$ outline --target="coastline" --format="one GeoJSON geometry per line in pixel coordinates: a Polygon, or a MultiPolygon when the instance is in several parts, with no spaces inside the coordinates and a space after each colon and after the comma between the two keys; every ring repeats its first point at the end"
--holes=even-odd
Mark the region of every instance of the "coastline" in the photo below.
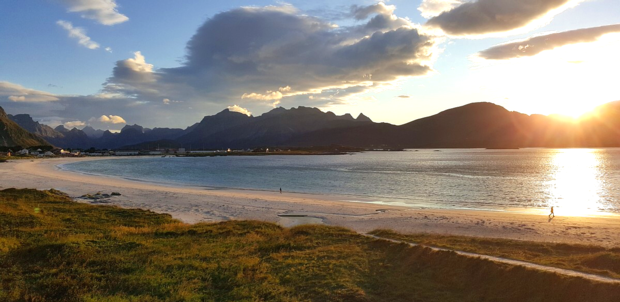
{"type": "MultiPolygon", "coordinates": [[[[551,242],[591,244],[609,247],[615,245],[614,239],[620,231],[620,215],[583,217],[559,215],[549,222],[546,213],[539,211],[499,211],[480,209],[454,209],[416,208],[374,203],[370,201],[348,202],[341,196],[299,193],[283,193],[257,190],[208,188],[156,183],[67,171],[58,167],[65,163],[88,160],[114,160],[114,158],[62,158],[58,159],[14,160],[0,164],[0,189],[14,188],[59,189],[75,199],[85,194],[119,192],[123,195],[107,199],[106,205],[115,205],[126,208],[140,208],[168,214],[186,223],[213,222],[228,220],[259,220],[279,223],[285,226],[293,226],[299,223],[320,223],[349,228],[363,233],[378,229],[390,229],[403,233],[429,233],[551,242]]],[[[81,202],[92,202],[92,200],[76,199],[81,202]]]]}

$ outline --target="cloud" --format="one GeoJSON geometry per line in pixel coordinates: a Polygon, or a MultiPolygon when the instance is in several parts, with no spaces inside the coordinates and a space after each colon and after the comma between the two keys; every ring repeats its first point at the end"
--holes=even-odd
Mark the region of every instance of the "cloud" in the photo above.
{"type": "Polygon", "coordinates": [[[20,85],[7,82],[0,82],[0,99],[3,97],[7,97],[7,99],[13,102],[44,102],[57,101],[58,99],[56,96],[50,93],[26,88],[20,85]]]}
{"type": "Polygon", "coordinates": [[[114,71],[114,75],[117,76],[122,75],[124,69],[132,72],[141,73],[153,73],[153,65],[146,63],[145,58],[140,51],[134,52],[134,58],[132,58],[118,62],[116,67],[114,71]]]}
{"type": "Polygon", "coordinates": [[[36,112],[37,116],[56,116],[60,122],[85,121],[116,129],[122,124],[103,123],[90,117],[100,117],[103,112],[122,113],[123,120],[129,120],[149,127],[160,126],[186,127],[194,121],[198,121],[205,115],[221,111],[223,107],[238,105],[251,112],[263,112],[280,102],[286,106],[310,105],[319,107],[326,104],[353,103],[368,100],[363,94],[394,88],[403,79],[431,74],[441,38],[420,32],[419,26],[404,18],[397,17],[392,6],[377,4],[369,8],[357,7],[357,15],[366,19],[356,21],[350,9],[342,14],[348,18],[338,25],[326,20],[311,16],[289,5],[260,7],[243,7],[215,14],[201,25],[186,45],[187,54],[178,67],[168,68],[151,64],[148,55],[137,51],[129,58],[117,61],[100,91],[92,95],[59,96],[51,95],[57,101],[35,107],[26,102],[12,102],[7,97],[26,95],[15,92],[0,94],[0,103],[7,104],[13,112],[36,112]],[[173,106],[174,100],[183,100],[183,106],[173,106]],[[316,96],[310,102],[309,96],[316,96]]]}
{"type": "Polygon", "coordinates": [[[161,99],[157,85],[151,85],[156,83],[158,77],[153,71],[153,65],[146,62],[145,58],[140,51],[134,52],[134,58],[118,61],[113,69],[113,75],[106,81],[103,93],[114,96],[133,96],[139,93],[155,98],[161,99]]]}
{"type": "Polygon", "coordinates": [[[115,115],[103,115],[98,118],[94,118],[94,117],[89,120],[91,122],[97,121],[102,123],[117,124],[126,124],[126,122],[122,117],[115,115]]]}
{"type": "Polygon", "coordinates": [[[8,99],[15,102],[23,101],[27,101],[26,100],[25,96],[9,96],[8,99]]]}
{"type": "Polygon", "coordinates": [[[235,104],[235,105],[226,107],[231,111],[234,112],[238,112],[244,114],[248,116],[251,116],[252,114],[250,111],[245,108],[239,106],[235,104]]]}
{"type": "Polygon", "coordinates": [[[113,25],[125,22],[130,19],[117,11],[117,5],[115,0],[61,0],[68,8],[69,13],[70,12],[80,13],[82,18],[95,20],[101,24],[106,25],[113,25]]]}
{"type": "Polygon", "coordinates": [[[244,99],[250,99],[261,100],[265,101],[280,100],[283,96],[281,92],[279,91],[266,91],[266,93],[265,94],[253,93],[244,93],[241,98],[244,99]]]}
{"type": "Polygon", "coordinates": [[[345,90],[367,91],[390,86],[392,82],[411,77],[428,75],[433,72],[432,65],[436,53],[435,48],[441,39],[420,33],[417,26],[406,19],[393,16],[394,8],[381,3],[365,7],[352,7],[351,18],[371,18],[361,24],[344,27],[339,27],[327,21],[300,13],[290,6],[244,7],[216,14],[201,26],[187,44],[187,57],[180,67],[154,69],[139,52],[134,59],[119,61],[103,91],[160,103],[163,98],[183,99],[195,106],[219,103],[229,105],[237,102],[241,99],[262,101],[250,106],[266,106],[281,101],[300,102],[299,95],[306,101],[308,94],[320,94],[324,91],[338,89],[342,91],[342,97],[348,95],[345,90]]]}
{"type": "Polygon", "coordinates": [[[170,100],[166,98],[167,99],[163,99],[163,103],[166,105],[169,105],[170,104],[170,100]]]}
{"type": "Polygon", "coordinates": [[[564,46],[574,44],[594,42],[606,34],[615,33],[620,33],[620,24],[589,28],[581,29],[533,37],[522,41],[512,42],[505,44],[495,46],[478,53],[477,57],[488,60],[505,60],[515,58],[534,56],[544,51],[550,50],[564,46]]]}
{"type": "Polygon", "coordinates": [[[446,11],[430,19],[426,25],[432,28],[436,28],[451,36],[476,36],[511,32],[540,24],[548,21],[555,15],[567,8],[575,5],[584,0],[478,0],[471,2],[466,2],[448,11],[446,11]]]}
{"type": "Polygon", "coordinates": [[[112,53],[113,52],[111,47],[106,47],[105,50],[106,51],[110,53],[112,53]]]}
{"type": "Polygon", "coordinates": [[[77,39],[79,44],[89,49],[97,49],[101,46],[99,44],[91,40],[91,38],[87,36],[85,30],[80,27],[73,27],[72,23],[64,20],[60,20],[56,22],[56,23],[67,31],[69,35],[69,37],[77,39]]]}
{"type": "Polygon", "coordinates": [[[437,16],[444,12],[448,11],[452,9],[457,6],[461,5],[464,2],[460,0],[423,0],[421,4],[418,8],[424,18],[429,18],[437,16]]]}
{"type": "Polygon", "coordinates": [[[81,127],[86,125],[85,122],[79,121],[69,121],[71,122],[66,122],[64,123],[64,127],[68,129],[72,129],[77,127],[81,127]]]}
{"type": "Polygon", "coordinates": [[[402,98],[407,99],[411,97],[408,95],[399,95],[398,98],[402,98]]]}
{"type": "Polygon", "coordinates": [[[367,19],[371,15],[375,14],[386,15],[392,15],[396,8],[394,5],[386,5],[380,1],[379,3],[372,5],[367,6],[363,6],[353,5],[351,8],[351,12],[355,19],[362,20],[367,19]]]}

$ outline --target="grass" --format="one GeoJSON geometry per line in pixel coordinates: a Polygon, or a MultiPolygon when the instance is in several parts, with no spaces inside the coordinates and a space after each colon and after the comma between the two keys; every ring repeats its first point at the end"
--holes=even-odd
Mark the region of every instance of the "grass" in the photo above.
{"type": "Polygon", "coordinates": [[[326,226],[303,226],[287,229],[274,224],[254,221],[231,221],[213,224],[185,225],[165,214],[75,203],[58,191],[45,191],[8,189],[0,192],[0,301],[365,301],[616,301],[620,294],[620,286],[593,282],[460,256],[450,252],[441,252],[368,238],[346,229],[326,226]]]}
{"type": "Polygon", "coordinates": [[[556,243],[550,243],[474,237],[462,236],[453,236],[430,234],[401,234],[388,230],[374,230],[372,234],[381,237],[416,243],[423,245],[463,251],[525,261],[550,266],[606,276],[620,279],[620,247],[608,249],[600,246],[556,243]]]}

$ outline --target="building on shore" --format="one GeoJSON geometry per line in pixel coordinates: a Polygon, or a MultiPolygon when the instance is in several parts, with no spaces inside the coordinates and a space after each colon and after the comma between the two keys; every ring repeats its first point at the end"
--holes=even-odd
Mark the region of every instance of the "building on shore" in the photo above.
{"type": "Polygon", "coordinates": [[[119,156],[135,156],[139,155],[139,151],[131,150],[122,150],[118,151],[115,151],[114,155],[119,156]]]}

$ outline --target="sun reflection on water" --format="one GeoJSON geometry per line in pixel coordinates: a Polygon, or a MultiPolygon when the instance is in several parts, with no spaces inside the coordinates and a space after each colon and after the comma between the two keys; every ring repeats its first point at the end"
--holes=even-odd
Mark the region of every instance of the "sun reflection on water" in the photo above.
{"type": "Polygon", "coordinates": [[[601,158],[596,150],[586,149],[568,149],[559,151],[553,155],[551,162],[551,173],[552,178],[549,184],[550,206],[555,206],[555,214],[566,216],[588,216],[597,214],[604,206],[601,200],[601,196],[603,188],[601,175],[603,172],[601,166],[601,158]]]}

